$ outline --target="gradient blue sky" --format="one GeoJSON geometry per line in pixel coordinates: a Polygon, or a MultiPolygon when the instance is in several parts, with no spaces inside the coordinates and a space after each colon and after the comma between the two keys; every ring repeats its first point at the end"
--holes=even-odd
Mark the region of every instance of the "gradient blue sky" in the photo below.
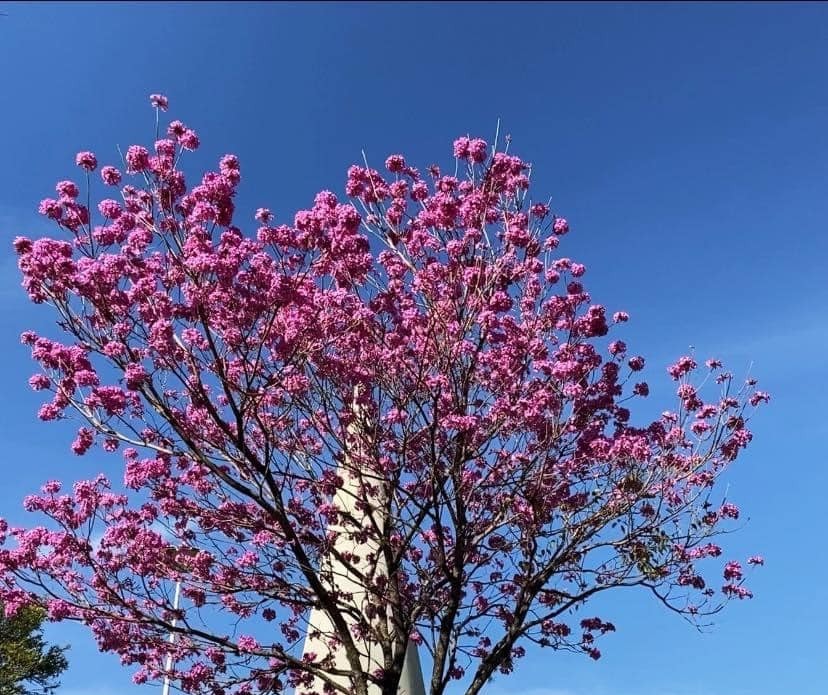
{"type": "MultiPolygon", "coordinates": [[[[640,594],[616,594],[602,604],[620,631],[604,640],[602,661],[532,650],[513,677],[497,679],[489,695],[823,695],[828,681],[826,574],[826,439],[828,211],[828,4],[319,4],[0,4],[0,84],[5,95],[0,128],[4,164],[0,171],[0,355],[0,382],[5,384],[0,413],[6,475],[0,495],[0,515],[21,521],[20,500],[47,478],[76,479],[94,471],[97,461],[72,457],[70,428],[36,421],[39,398],[25,386],[33,367],[17,336],[24,328],[49,326],[48,311],[28,304],[20,288],[10,243],[13,236],[45,229],[34,210],[58,179],[74,176],[73,154],[91,148],[103,162],[117,162],[116,146],[150,142],[153,116],[145,97],[156,90],[170,95],[171,112],[199,130],[204,160],[234,151],[242,160],[241,221],[259,205],[269,205],[283,220],[324,187],[341,192],[346,168],[365,152],[373,163],[398,150],[421,165],[450,160],[452,138],[465,133],[490,137],[500,117],[517,153],[534,162],[534,190],[551,194],[554,209],[572,222],[561,251],[587,264],[587,284],[596,299],[633,315],[620,337],[648,357],[653,409],[667,407],[665,365],[693,344],[699,356],[721,355],[738,374],[750,368],[774,399],[755,422],[755,442],[728,475],[729,494],[751,518],[728,544],[737,558],[761,551],[768,563],[750,582],[758,597],[733,606],[702,635],[640,594]]],[[[82,629],[57,627],[48,634],[73,644],[62,695],[139,693],[112,655],[100,655],[82,629]]]]}

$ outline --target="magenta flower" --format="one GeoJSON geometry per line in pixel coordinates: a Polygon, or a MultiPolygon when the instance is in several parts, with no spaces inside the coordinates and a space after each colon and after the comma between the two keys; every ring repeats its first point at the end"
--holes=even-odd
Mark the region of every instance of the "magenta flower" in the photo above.
{"type": "Polygon", "coordinates": [[[470,141],[469,137],[461,137],[454,141],[453,148],[454,157],[460,159],[466,159],[469,157],[470,141]]]}
{"type": "Polygon", "coordinates": [[[150,101],[152,106],[162,111],[167,111],[168,107],[168,99],[165,95],[159,94],[150,94],[150,101]]]}
{"type": "Polygon", "coordinates": [[[101,170],[101,178],[106,185],[117,185],[121,180],[121,174],[115,167],[109,166],[104,166],[101,170]]]}
{"type": "Polygon", "coordinates": [[[387,158],[385,162],[385,166],[388,171],[392,173],[400,173],[404,170],[405,166],[405,160],[403,156],[399,155],[392,155],[387,158]]]}
{"type": "Polygon", "coordinates": [[[697,367],[696,362],[691,356],[683,356],[674,364],[668,368],[668,372],[673,379],[676,380],[689,373],[697,367]]]}
{"type": "Polygon", "coordinates": [[[474,163],[481,163],[485,161],[487,156],[487,144],[485,140],[479,138],[475,138],[470,141],[468,145],[468,155],[474,163]]]}
{"type": "Polygon", "coordinates": [[[94,171],[97,166],[97,159],[93,152],[87,151],[82,151],[77,154],[75,159],[76,165],[89,172],[94,171]]]}
{"type": "Polygon", "coordinates": [[[194,130],[187,129],[179,136],[179,143],[185,150],[194,151],[199,147],[200,141],[194,130]]]}
{"type": "Polygon", "coordinates": [[[79,193],[79,188],[73,181],[61,181],[56,186],[56,192],[63,198],[74,199],[78,197],[79,193]]]}
{"type": "Polygon", "coordinates": [[[638,355],[631,357],[628,361],[628,365],[632,371],[642,371],[645,365],[645,360],[643,356],[638,355]]]}
{"type": "Polygon", "coordinates": [[[729,581],[734,580],[742,580],[742,569],[740,563],[735,561],[731,561],[726,563],[723,574],[724,578],[729,581]]]}
{"type": "Polygon", "coordinates": [[[273,219],[273,215],[271,211],[267,208],[257,208],[254,218],[258,221],[263,224],[267,224],[273,219]]]}
{"type": "Polygon", "coordinates": [[[125,157],[128,173],[138,173],[145,170],[149,167],[149,153],[147,149],[141,146],[136,145],[132,145],[127,150],[125,157]]]}
{"type": "Polygon", "coordinates": [[[121,206],[117,201],[110,199],[104,199],[98,205],[98,209],[102,216],[108,219],[113,220],[117,219],[122,212],[121,206]]]}

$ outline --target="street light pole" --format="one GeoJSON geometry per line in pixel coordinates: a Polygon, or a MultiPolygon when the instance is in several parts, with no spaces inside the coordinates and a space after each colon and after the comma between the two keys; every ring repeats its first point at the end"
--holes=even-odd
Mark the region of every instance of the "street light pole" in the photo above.
{"type": "MultiPolygon", "coordinates": [[[[167,655],[165,666],[166,675],[164,677],[162,689],[162,695],[169,695],[170,689],[170,679],[168,674],[172,667],[172,653],[167,655]]],[[[173,608],[176,613],[179,607],[181,590],[181,580],[176,581],[173,602],[173,608]]],[[[176,636],[175,630],[171,630],[169,637],[169,644],[174,645],[176,636]]],[[[174,614],[171,624],[173,628],[175,628],[177,620],[174,614]]]]}

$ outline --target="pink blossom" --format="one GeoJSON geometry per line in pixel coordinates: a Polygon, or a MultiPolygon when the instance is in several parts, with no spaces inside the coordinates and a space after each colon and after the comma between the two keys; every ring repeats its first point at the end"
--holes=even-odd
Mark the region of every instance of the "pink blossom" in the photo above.
{"type": "Polygon", "coordinates": [[[564,218],[558,217],[554,219],[553,228],[553,232],[557,235],[563,235],[569,232],[569,226],[568,221],[564,218]]]}
{"type": "Polygon", "coordinates": [[[721,506],[719,511],[719,515],[723,518],[727,518],[738,519],[740,514],[739,508],[735,505],[731,503],[726,503],[721,506]]]}
{"type": "Polygon", "coordinates": [[[400,173],[404,170],[405,166],[405,158],[401,155],[391,155],[386,159],[385,164],[386,169],[390,172],[395,173],[400,173]]]}
{"type": "Polygon", "coordinates": [[[191,129],[186,129],[180,136],[178,140],[181,147],[185,149],[185,150],[194,151],[199,147],[200,141],[195,131],[191,129]]]}
{"type": "Polygon", "coordinates": [[[77,436],[72,445],[73,452],[77,455],[83,455],[92,445],[94,441],[94,432],[88,428],[82,428],[78,430],[77,436]]]}
{"type": "Polygon", "coordinates": [[[56,186],[56,192],[62,197],[73,199],[78,197],[79,193],[78,187],[73,181],[60,181],[56,186]]]}
{"type": "Polygon", "coordinates": [[[697,435],[701,435],[708,431],[712,429],[710,424],[703,420],[695,420],[691,425],[691,431],[697,435]]]}
{"type": "Polygon", "coordinates": [[[609,351],[611,355],[615,356],[622,355],[626,352],[627,346],[623,341],[613,341],[609,346],[609,351]]]}
{"type": "Polygon", "coordinates": [[[220,161],[220,170],[222,174],[226,175],[232,172],[240,171],[240,163],[238,157],[232,154],[227,154],[222,157],[220,161]]]}
{"type": "Polygon", "coordinates": [[[87,151],[82,151],[77,154],[75,160],[76,165],[89,172],[94,171],[97,166],[97,159],[94,153],[87,151]]]}
{"type": "Polygon", "coordinates": [[[100,202],[98,206],[99,211],[103,217],[113,220],[118,218],[122,211],[120,204],[116,201],[111,199],[105,199],[100,202]]]}
{"type": "Polygon", "coordinates": [[[237,644],[240,651],[245,652],[254,652],[259,650],[260,646],[258,642],[253,636],[243,635],[237,639],[237,644]]]}
{"type": "Polygon", "coordinates": [[[41,490],[45,494],[54,494],[58,493],[61,489],[62,485],[60,481],[56,480],[50,480],[42,486],[41,490]]]}
{"type": "Polygon", "coordinates": [[[168,99],[165,95],[159,94],[150,94],[150,101],[152,106],[162,111],[166,112],[168,108],[168,99]]]}
{"type": "Polygon", "coordinates": [[[174,141],[168,138],[164,138],[156,141],[154,144],[154,149],[157,154],[163,157],[171,158],[175,156],[176,145],[174,141]]]}
{"type": "Polygon", "coordinates": [[[46,403],[41,406],[38,413],[38,417],[42,420],[47,421],[58,419],[61,415],[62,409],[53,403],[46,403]]]}
{"type": "Polygon", "coordinates": [[[683,356],[674,364],[668,368],[668,372],[673,379],[677,380],[695,369],[697,365],[691,356],[683,356]]]}
{"type": "Polygon", "coordinates": [[[469,157],[470,139],[467,137],[461,137],[454,141],[453,147],[454,157],[460,159],[466,159],[469,157]]]}
{"type": "Polygon", "coordinates": [[[254,216],[256,220],[263,224],[269,224],[273,217],[272,212],[267,208],[258,208],[254,216]]]}
{"type": "Polygon", "coordinates": [[[137,173],[143,171],[149,167],[149,152],[143,146],[135,145],[131,145],[127,150],[125,157],[128,173],[137,173]]]}
{"type": "Polygon", "coordinates": [[[723,574],[725,579],[729,581],[732,580],[742,580],[742,569],[740,563],[735,561],[731,561],[726,563],[723,574]]]}
{"type": "Polygon", "coordinates": [[[18,236],[13,241],[13,248],[17,254],[21,254],[30,253],[33,247],[32,240],[26,237],[18,236]]]}
{"type": "Polygon", "coordinates": [[[644,370],[643,369],[645,365],[645,360],[643,356],[638,355],[631,357],[628,361],[628,365],[633,372],[644,370]]]}
{"type": "Polygon", "coordinates": [[[112,386],[103,386],[95,389],[89,404],[97,407],[101,407],[107,414],[114,415],[119,415],[125,412],[128,401],[126,395],[122,389],[112,386]]]}
{"type": "Polygon", "coordinates": [[[484,162],[487,156],[487,144],[484,139],[476,138],[470,141],[468,145],[468,154],[474,163],[480,163],[484,162]]]}
{"type": "Polygon", "coordinates": [[[106,185],[116,185],[120,183],[121,179],[121,174],[118,169],[112,166],[104,166],[101,170],[101,178],[106,185]]]}
{"type": "Polygon", "coordinates": [[[60,203],[56,200],[47,198],[41,201],[38,208],[38,212],[42,215],[54,220],[60,220],[63,213],[63,209],[60,203]]]}
{"type": "Polygon", "coordinates": [[[171,137],[176,139],[180,138],[187,129],[184,123],[179,120],[172,120],[167,129],[167,134],[171,137]]]}
{"type": "Polygon", "coordinates": [[[37,391],[49,388],[51,385],[51,381],[47,375],[43,374],[36,374],[31,377],[28,382],[32,389],[37,391]]]}
{"type": "Polygon", "coordinates": [[[142,365],[134,363],[130,363],[126,368],[124,372],[125,382],[128,389],[133,390],[139,388],[142,383],[146,380],[147,374],[142,365]]]}
{"type": "Polygon", "coordinates": [[[753,597],[753,593],[745,587],[738,585],[728,584],[721,587],[724,594],[730,597],[735,597],[740,599],[751,598],[753,597]]]}

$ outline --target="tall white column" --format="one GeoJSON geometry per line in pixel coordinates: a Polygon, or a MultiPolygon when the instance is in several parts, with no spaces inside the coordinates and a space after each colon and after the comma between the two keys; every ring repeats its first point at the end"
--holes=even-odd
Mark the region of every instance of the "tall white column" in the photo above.
{"type": "MultiPolygon", "coordinates": [[[[335,532],[334,549],[341,555],[353,557],[352,563],[344,564],[332,556],[323,559],[322,580],[331,584],[337,591],[352,595],[352,605],[361,614],[370,598],[356,573],[370,576],[387,575],[387,570],[382,567],[375,543],[358,544],[348,536],[357,530],[354,522],[349,524],[333,523],[330,529],[335,532]]],[[[333,504],[342,513],[362,522],[365,528],[382,522],[379,500],[366,499],[363,487],[363,477],[347,456],[338,473],[345,482],[333,499],[333,504]],[[367,513],[357,510],[357,500],[369,503],[371,511],[367,513]]],[[[336,669],[351,670],[344,647],[328,644],[337,632],[322,609],[314,609],[310,614],[308,631],[303,650],[304,654],[316,654],[317,660],[332,654],[336,669]]],[[[409,641],[404,660],[398,695],[426,695],[417,645],[409,641]]],[[[383,657],[379,645],[355,639],[356,645],[360,652],[364,671],[370,673],[382,667],[383,657]]],[[[316,679],[310,688],[297,688],[297,695],[304,695],[309,692],[323,693],[322,682],[316,679]]],[[[373,684],[369,686],[369,695],[380,695],[380,688],[373,684]]],[[[345,676],[334,679],[347,689],[349,682],[345,676]]],[[[355,428],[359,425],[353,424],[350,432],[358,435],[355,428]]],[[[352,624],[353,620],[346,616],[346,622],[352,624]]],[[[366,483],[371,479],[365,476],[366,483]]]]}
{"type": "Polygon", "coordinates": [[[398,689],[398,695],[425,695],[425,689],[423,680],[422,669],[419,657],[418,648],[416,644],[409,639],[398,689]]]}

